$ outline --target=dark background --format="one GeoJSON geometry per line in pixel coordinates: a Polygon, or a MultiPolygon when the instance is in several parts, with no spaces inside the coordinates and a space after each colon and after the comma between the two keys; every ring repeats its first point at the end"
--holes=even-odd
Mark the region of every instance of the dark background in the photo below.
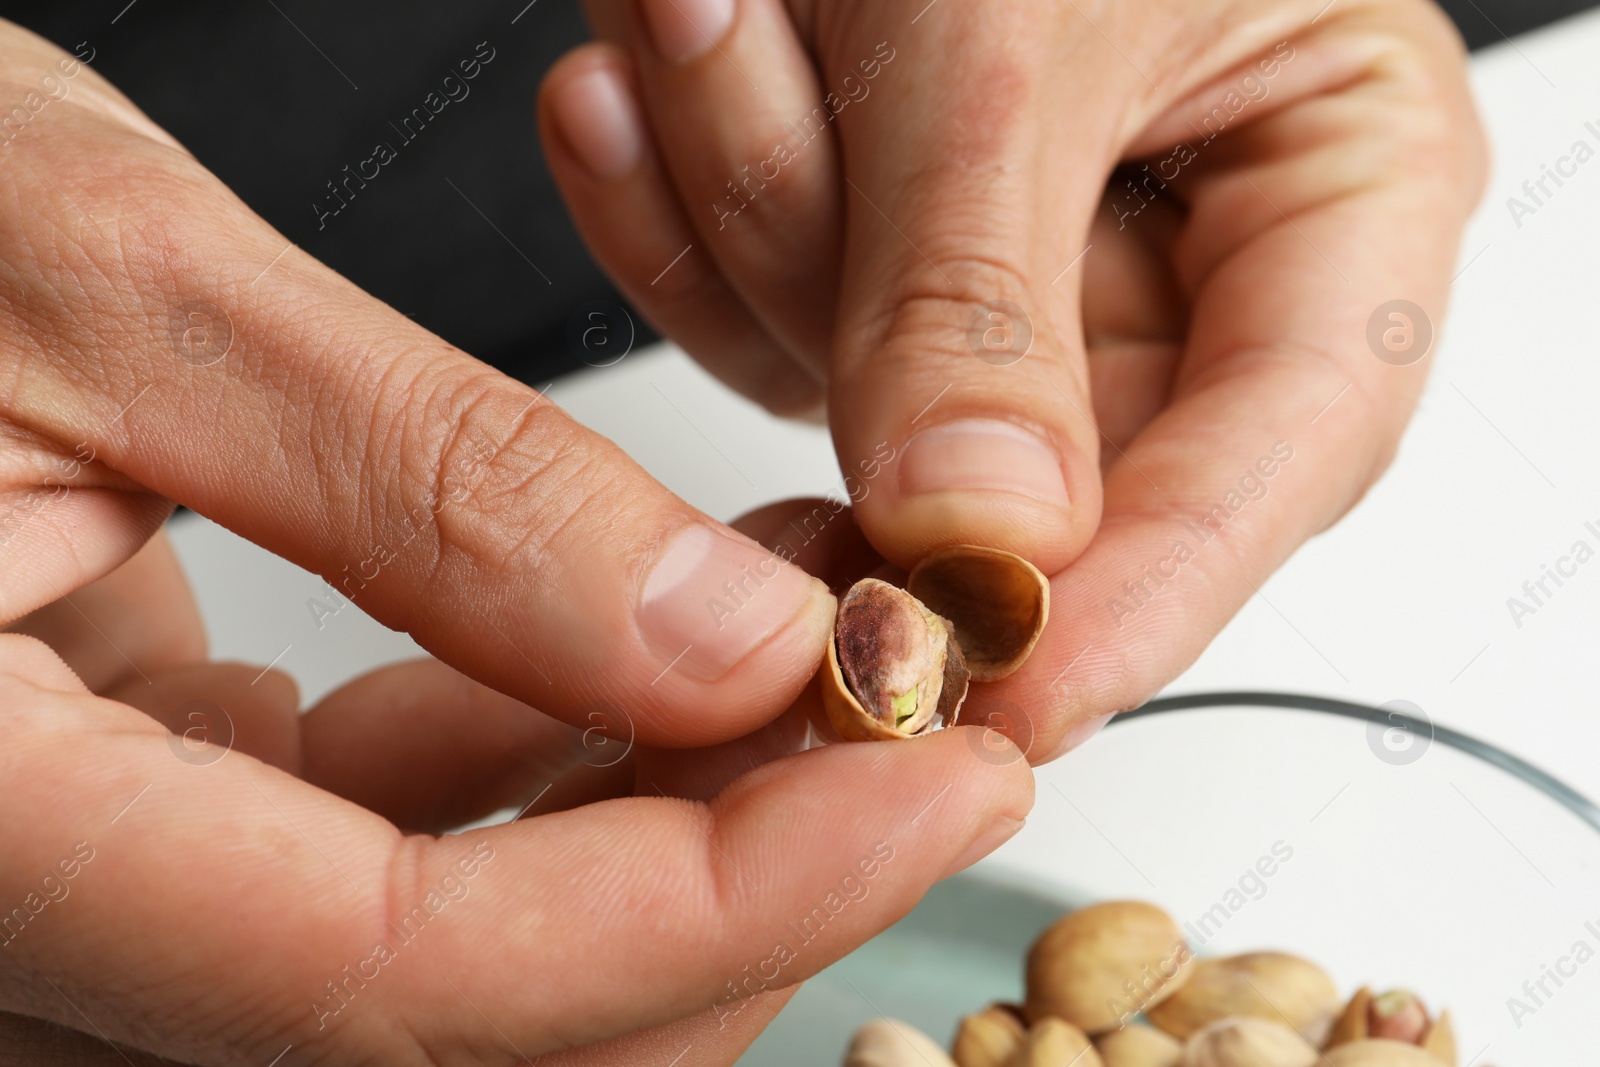
{"type": "MultiPolygon", "coordinates": [[[[74,51],[83,42],[94,49],[94,65],[290,240],[452,343],[527,381],[541,383],[580,364],[566,341],[567,321],[580,304],[619,297],[582,249],[540,156],[532,108],[538,81],[555,59],[587,36],[576,0],[449,0],[96,0],[85,2],[0,0],[0,14],[74,51]],[[482,43],[495,50],[462,101],[450,103],[407,145],[393,127],[482,43]],[[337,215],[319,222],[313,203],[334,204],[325,185],[369,156],[378,141],[388,141],[400,153],[337,215]]],[[[1592,6],[1598,0],[1440,0],[1474,49],[1592,6]]],[[[653,339],[641,321],[639,343],[653,339]]]]}

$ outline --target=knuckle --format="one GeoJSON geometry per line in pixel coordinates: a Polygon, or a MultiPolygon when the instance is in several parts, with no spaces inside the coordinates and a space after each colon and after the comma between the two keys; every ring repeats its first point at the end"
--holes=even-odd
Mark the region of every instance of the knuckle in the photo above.
{"type": "Polygon", "coordinates": [[[385,511],[399,510],[428,525],[435,543],[437,569],[450,553],[463,553],[471,563],[500,576],[538,577],[558,554],[580,549],[588,538],[622,520],[624,512],[640,502],[643,476],[615,447],[577,424],[547,401],[487,369],[473,369],[432,384],[416,409],[426,413],[427,421],[400,488],[402,500],[385,502],[385,511]]]}

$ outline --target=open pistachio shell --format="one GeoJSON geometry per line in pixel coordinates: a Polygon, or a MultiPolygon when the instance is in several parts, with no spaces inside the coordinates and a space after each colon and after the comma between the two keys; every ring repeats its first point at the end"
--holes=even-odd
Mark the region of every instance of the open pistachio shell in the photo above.
{"type": "Polygon", "coordinates": [[[841,600],[825,671],[821,677],[822,702],[829,721],[846,741],[882,740],[915,736],[939,717],[946,723],[952,721],[966,692],[968,676],[960,647],[952,638],[950,624],[910,594],[884,581],[869,578],[854,584],[841,600]]]}
{"type": "Polygon", "coordinates": [[[1367,1037],[1367,1022],[1372,994],[1370,987],[1363,986],[1354,993],[1344,1007],[1327,1038],[1325,1047],[1329,1049],[1353,1042],[1367,1037]]]}
{"type": "Polygon", "coordinates": [[[1442,1010],[1431,1026],[1427,1034],[1421,1042],[1420,1047],[1450,1067],[1455,1067],[1458,1062],[1458,1053],[1450,1014],[1447,1009],[1442,1010]]]}
{"type": "Polygon", "coordinates": [[[1418,997],[1401,989],[1375,996],[1368,987],[1362,987],[1348,1000],[1324,1046],[1330,1050],[1369,1039],[1384,1038],[1386,1044],[1395,1042],[1417,1046],[1448,1067],[1455,1067],[1458,1057],[1451,1017],[1448,1010],[1441,1011],[1437,1018],[1430,1018],[1418,997]],[[1386,1022],[1375,1031],[1373,1019],[1382,1019],[1386,1022]]]}
{"type": "Polygon", "coordinates": [[[1340,999],[1334,981],[1316,964],[1297,956],[1279,952],[1256,952],[1221,958],[1198,960],[1188,982],[1164,1002],[1149,1009],[1146,1015],[1157,1026],[1182,1040],[1216,1020],[1237,1016],[1255,1017],[1289,1025],[1310,1043],[1321,1045],[1339,1011],[1340,999]]]}
{"type": "Polygon", "coordinates": [[[906,589],[934,612],[951,621],[973,680],[988,681],[1003,678],[1018,669],[1030,654],[1048,620],[1049,580],[1032,564],[1018,556],[993,548],[959,545],[936,551],[914,566],[907,580],[906,589]]]}

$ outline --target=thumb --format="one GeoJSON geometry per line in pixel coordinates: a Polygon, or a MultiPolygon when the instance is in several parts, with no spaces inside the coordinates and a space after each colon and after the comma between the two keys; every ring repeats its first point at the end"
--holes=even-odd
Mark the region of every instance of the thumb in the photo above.
{"type": "Polygon", "coordinates": [[[832,47],[835,70],[855,63],[850,49],[892,58],[867,98],[845,103],[836,120],[844,148],[847,207],[846,268],[831,367],[830,422],[860,523],[879,552],[905,566],[941,545],[964,541],[1009,549],[1053,574],[1078,554],[1095,530],[1101,507],[1098,442],[1089,396],[1078,288],[1082,265],[1062,270],[1081,253],[1106,174],[1081,146],[1112,143],[1108,108],[1094,101],[1113,91],[1093,71],[1069,71],[1060,61],[1071,6],[1026,3],[969,10],[955,4],[932,7],[912,25],[919,4],[890,4],[851,16],[845,44],[832,47]],[[1067,139],[1052,130],[1067,107],[1107,130],[1084,129],[1067,139]],[[952,74],[949,56],[971,68],[952,74]]]}

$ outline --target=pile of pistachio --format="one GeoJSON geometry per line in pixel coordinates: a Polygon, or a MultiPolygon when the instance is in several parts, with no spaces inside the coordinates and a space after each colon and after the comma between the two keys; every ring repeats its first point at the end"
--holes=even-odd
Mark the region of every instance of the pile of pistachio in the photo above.
{"type": "Polygon", "coordinates": [[[1070,912],[1038,937],[1027,956],[1025,1004],[995,1004],[962,1020],[948,1055],[935,1041],[901,1021],[880,1018],[858,1030],[845,1057],[845,1067],[1442,1067],[1457,1067],[1457,1053],[1448,1011],[1433,1017],[1418,996],[1400,989],[1376,994],[1364,987],[1344,1001],[1330,977],[1317,964],[1282,952],[1256,952],[1224,958],[1193,958],[1174,919],[1153,904],[1118,900],[1070,912]]]}

